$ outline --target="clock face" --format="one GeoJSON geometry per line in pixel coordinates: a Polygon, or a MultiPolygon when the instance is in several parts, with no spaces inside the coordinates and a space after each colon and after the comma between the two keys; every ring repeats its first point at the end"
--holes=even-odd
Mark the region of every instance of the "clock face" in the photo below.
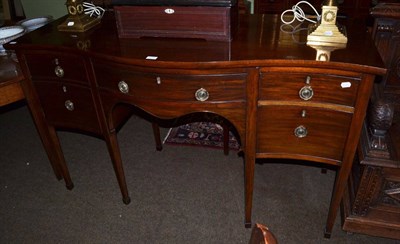
{"type": "Polygon", "coordinates": [[[329,22],[331,22],[335,20],[336,16],[335,12],[334,12],[330,10],[326,11],[323,15],[324,21],[329,22]]]}

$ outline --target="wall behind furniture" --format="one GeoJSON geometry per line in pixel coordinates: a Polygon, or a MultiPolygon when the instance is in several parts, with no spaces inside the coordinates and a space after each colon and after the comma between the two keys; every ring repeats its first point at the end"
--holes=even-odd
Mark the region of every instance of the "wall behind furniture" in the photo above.
{"type": "Polygon", "coordinates": [[[42,16],[49,15],[53,16],[54,19],[61,17],[67,14],[67,9],[65,5],[66,1],[67,0],[21,0],[22,5],[25,15],[26,18],[32,18],[42,16]]]}
{"type": "Polygon", "coordinates": [[[10,19],[9,5],[7,0],[2,0],[1,5],[2,3],[2,7],[1,10],[2,8],[1,18],[4,19],[8,19],[6,20],[10,19]]]}

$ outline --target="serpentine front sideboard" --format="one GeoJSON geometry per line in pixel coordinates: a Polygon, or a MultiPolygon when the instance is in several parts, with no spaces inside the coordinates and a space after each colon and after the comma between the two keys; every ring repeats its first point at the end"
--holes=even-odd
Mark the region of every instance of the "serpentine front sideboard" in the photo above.
{"type": "Polygon", "coordinates": [[[338,169],[326,225],[325,236],[330,236],[351,168],[370,95],[376,75],[384,75],[386,70],[365,26],[359,26],[357,21],[349,21],[347,25],[348,39],[347,48],[334,51],[329,62],[315,61],[316,50],[306,45],[307,29],[290,34],[280,30],[291,28],[287,26],[282,27],[278,15],[241,16],[238,31],[231,42],[219,42],[194,39],[139,38],[124,39],[118,37],[114,14],[110,10],[103,18],[100,25],[84,33],[69,33],[56,31],[63,18],[18,39],[6,47],[16,51],[21,67],[26,78],[22,84],[30,109],[49,157],[62,174],[68,189],[72,189],[73,185],[61,149],[56,130],[65,129],[89,133],[105,140],[110,154],[123,198],[124,203],[130,203],[116,132],[133,111],[138,111],[156,119],[172,119],[196,113],[214,114],[227,120],[236,131],[244,153],[245,171],[245,218],[246,228],[251,226],[252,201],[255,163],[256,158],[281,158],[305,160],[311,165],[318,163],[334,166],[338,169]]]}

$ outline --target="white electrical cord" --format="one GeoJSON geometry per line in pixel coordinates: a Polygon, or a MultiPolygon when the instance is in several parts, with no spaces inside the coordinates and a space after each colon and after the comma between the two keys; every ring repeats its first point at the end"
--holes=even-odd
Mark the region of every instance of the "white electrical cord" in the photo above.
{"type": "Polygon", "coordinates": [[[318,20],[320,19],[320,15],[318,12],[309,2],[305,1],[301,1],[296,4],[290,9],[284,11],[281,15],[281,21],[285,24],[290,24],[297,20],[301,22],[305,21],[305,20],[310,22],[312,23],[316,23],[317,21],[311,19],[307,17],[307,16],[304,12],[299,6],[301,3],[307,4],[313,9],[316,14],[318,20]],[[284,15],[290,12],[291,12],[293,13],[293,17],[292,20],[288,21],[284,20],[284,15]]]}
{"type": "Polygon", "coordinates": [[[83,2],[84,12],[86,14],[90,16],[90,17],[94,17],[101,18],[103,15],[105,11],[102,7],[97,6],[91,3],[85,2],[83,2]]]}

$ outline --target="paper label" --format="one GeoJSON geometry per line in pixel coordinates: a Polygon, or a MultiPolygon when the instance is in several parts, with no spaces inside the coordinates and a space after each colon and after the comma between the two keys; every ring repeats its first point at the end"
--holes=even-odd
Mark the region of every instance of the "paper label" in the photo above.
{"type": "Polygon", "coordinates": [[[156,56],[147,56],[146,59],[149,60],[157,60],[158,57],[156,56]]]}
{"type": "Polygon", "coordinates": [[[341,85],[342,88],[350,88],[351,86],[351,82],[342,82],[341,85]]]}

